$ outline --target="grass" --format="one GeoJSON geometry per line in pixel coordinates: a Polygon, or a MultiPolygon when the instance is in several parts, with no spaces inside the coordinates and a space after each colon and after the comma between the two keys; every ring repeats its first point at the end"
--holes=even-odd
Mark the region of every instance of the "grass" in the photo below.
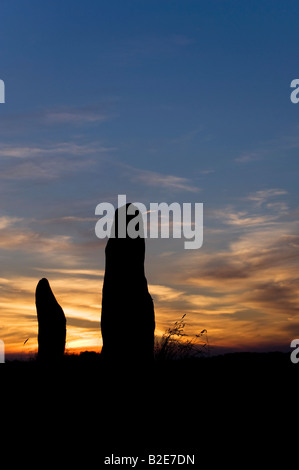
{"type": "Polygon", "coordinates": [[[179,320],[175,322],[173,326],[169,327],[165,332],[161,338],[155,338],[155,349],[154,356],[157,361],[173,360],[182,359],[186,359],[210,356],[210,347],[208,339],[207,330],[203,329],[200,333],[186,339],[187,335],[185,332],[185,327],[186,323],[185,321],[186,313],[179,320]]]}

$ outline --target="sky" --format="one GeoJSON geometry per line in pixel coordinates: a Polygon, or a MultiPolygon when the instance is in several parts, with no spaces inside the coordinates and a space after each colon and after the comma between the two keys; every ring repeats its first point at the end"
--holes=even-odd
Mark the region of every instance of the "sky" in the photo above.
{"type": "Polygon", "coordinates": [[[1,0],[0,77],[5,83],[5,103],[0,105],[0,319],[0,337],[7,353],[31,353],[37,350],[37,324],[34,293],[39,279],[46,276],[67,318],[67,351],[101,350],[100,317],[106,241],[95,236],[95,207],[102,202],[110,202],[116,207],[118,194],[125,194],[128,201],[141,202],[147,207],[154,202],[204,203],[203,246],[197,250],[186,250],[182,239],[146,239],[146,274],[156,313],[156,335],[160,335],[185,313],[187,335],[192,337],[206,328],[213,353],[233,351],[288,351],[292,340],[299,337],[298,294],[299,203],[298,198],[299,105],[290,101],[290,82],[298,77],[298,1],[172,0],[47,1],[1,0]]]}

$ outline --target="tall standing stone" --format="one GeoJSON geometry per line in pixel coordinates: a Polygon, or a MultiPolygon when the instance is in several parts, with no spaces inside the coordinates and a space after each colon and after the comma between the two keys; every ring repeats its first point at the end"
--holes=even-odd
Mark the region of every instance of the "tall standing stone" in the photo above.
{"type": "Polygon", "coordinates": [[[128,237],[118,238],[118,227],[119,215],[125,215],[126,227],[132,219],[138,217],[139,228],[143,229],[142,216],[136,207],[135,215],[126,215],[126,211],[130,204],[116,210],[112,230],[116,237],[110,237],[107,243],[105,251],[105,273],[103,287],[101,323],[101,328],[103,343],[102,355],[105,360],[112,360],[116,362],[146,362],[153,359],[155,319],[153,301],[149,293],[144,267],[145,255],[145,244],[144,237],[140,236],[133,238],[128,237]]]}

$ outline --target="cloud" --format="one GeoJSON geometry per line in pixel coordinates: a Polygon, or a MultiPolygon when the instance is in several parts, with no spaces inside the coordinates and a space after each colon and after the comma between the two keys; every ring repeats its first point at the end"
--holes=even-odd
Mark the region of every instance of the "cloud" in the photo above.
{"type": "Polygon", "coordinates": [[[41,273],[41,277],[45,277],[49,274],[64,276],[68,275],[75,277],[77,276],[101,279],[104,273],[101,267],[104,260],[104,248],[106,240],[98,240],[92,229],[85,230],[77,229],[76,225],[70,230],[61,233],[61,225],[48,227],[48,224],[45,231],[44,220],[19,218],[6,216],[0,218],[0,246],[1,256],[7,258],[6,269],[11,270],[16,265],[19,272],[33,272],[37,270],[41,273]],[[98,265],[95,253],[99,253],[100,257],[98,265]],[[57,233],[57,226],[60,231],[57,233]]]}
{"type": "Polygon", "coordinates": [[[95,217],[87,217],[69,216],[65,216],[63,217],[53,218],[42,221],[45,223],[59,223],[64,222],[68,223],[81,222],[95,222],[95,217]]]}
{"type": "Polygon", "coordinates": [[[243,153],[242,155],[234,159],[238,163],[246,163],[254,161],[259,160],[264,156],[265,152],[266,151],[255,151],[243,153]]]}
{"type": "Polygon", "coordinates": [[[107,121],[110,117],[109,115],[101,114],[93,111],[75,110],[68,111],[57,111],[47,112],[45,115],[45,119],[51,123],[64,124],[70,123],[73,124],[91,123],[98,122],[102,122],[107,121]]]}
{"type": "Polygon", "coordinates": [[[127,166],[127,169],[130,170],[129,174],[131,179],[135,182],[136,181],[151,187],[157,187],[170,190],[177,191],[197,192],[201,189],[193,185],[190,179],[173,175],[167,175],[152,171],[148,170],[142,170],[127,166]]]}
{"type": "Polygon", "coordinates": [[[59,142],[57,143],[43,146],[29,145],[19,145],[19,146],[8,144],[2,144],[0,147],[0,157],[24,158],[33,157],[38,157],[58,155],[85,156],[84,155],[104,152],[108,152],[116,150],[116,147],[106,147],[99,143],[98,142],[89,144],[79,144],[72,142],[59,142]]]}
{"type": "Polygon", "coordinates": [[[2,116],[2,124],[0,132],[6,135],[11,133],[20,135],[20,132],[26,134],[30,131],[40,129],[41,126],[54,128],[68,125],[73,127],[86,126],[98,124],[111,120],[118,115],[111,109],[116,99],[110,99],[105,103],[94,105],[88,105],[79,107],[71,106],[65,106],[41,109],[33,109],[29,111],[21,113],[7,113],[2,116]]]}
{"type": "Polygon", "coordinates": [[[269,188],[271,189],[260,190],[250,194],[246,199],[250,201],[256,202],[257,206],[260,206],[270,199],[274,197],[275,197],[288,194],[286,190],[278,188],[269,188]]]}
{"type": "Polygon", "coordinates": [[[291,279],[280,282],[276,282],[270,279],[266,282],[260,282],[253,285],[251,290],[244,293],[242,301],[252,307],[259,309],[275,318],[275,314],[292,317],[298,315],[299,304],[298,297],[299,290],[297,285],[291,279]]]}
{"type": "Polygon", "coordinates": [[[24,219],[20,218],[7,216],[1,216],[0,219],[0,230],[3,230],[8,228],[14,225],[15,223],[20,222],[24,219]]]}
{"type": "Polygon", "coordinates": [[[68,316],[67,320],[67,324],[68,328],[71,326],[78,328],[88,329],[95,330],[99,330],[100,328],[100,321],[93,320],[89,320],[85,318],[77,318],[69,316],[68,316]]]}
{"type": "Polygon", "coordinates": [[[289,216],[287,203],[279,200],[280,197],[289,194],[286,190],[279,188],[271,188],[263,190],[259,190],[241,199],[242,203],[242,209],[238,210],[231,205],[221,209],[212,210],[209,212],[209,216],[219,221],[223,224],[237,227],[241,229],[243,228],[266,227],[271,225],[276,226],[281,223],[282,217],[289,216]]]}
{"type": "Polygon", "coordinates": [[[299,287],[297,282],[299,261],[298,257],[299,239],[298,234],[286,233],[288,231],[281,226],[281,232],[274,232],[270,229],[243,234],[236,240],[231,242],[228,249],[216,253],[204,254],[191,258],[180,267],[183,272],[188,273],[185,277],[183,284],[196,286],[201,289],[205,289],[208,303],[204,302],[205,312],[223,310],[223,306],[229,306],[232,312],[242,309],[253,309],[272,315],[278,314],[283,317],[297,315],[299,311],[299,287]]]}
{"type": "Polygon", "coordinates": [[[0,179],[10,181],[18,180],[23,181],[29,180],[37,182],[54,180],[64,176],[65,177],[75,173],[75,172],[93,167],[95,164],[94,160],[90,158],[72,158],[71,166],[68,157],[53,157],[51,158],[42,160],[32,159],[25,161],[22,160],[15,164],[10,165],[1,171],[0,179]]]}
{"type": "MultiPolygon", "coordinates": [[[[299,306],[298,267],[298,213],[284,215],[282,206],[267,207],[271,204],[281,204],[280,198],[286,196],[286,191],[280,188],[269,188],[252,193],[242,200],[243,211],[232,206],[211,214],[210,217],[217,226],[216,231],[208,227],[209,235],[202,249],[192,253],[186,249],[183,253],[172,252],[162,257],[148,256],[151,274],[148,278],[150,292],[154,298],[157,324],[157,334],[161,333],[185,312],[192,333],[207,328],[212,342],[218,346],[241,346],[248,350],[256,345],[286,344],[295,327],[287,326],[288,321],[295,326],[299,306]]],[[[18,342],[23,339],[22,334],[30,335],[36,328],[33,294],[39,277],[48,277],[69,319],[69,347],[99,347],[101,338],[99,327],[102,282],[104,271],[97,268],[104,259],[103,243],[86,235],[77,237],[54,236],[39,230],[38,222],[5,215],[0,218],[0,245],[5,255],[18,260],[18,273],[22,270],[27,273],[23,277],[3,275],[0,281],[2,309],[5,313],[5,334],[13,335],[14,325],[18,325],[18,342]],[[94,255],[95,248],[100,246],[102,251],[98,261],[94,255]],[[19,259],[21,253],[24,258],[19,259]]],[[[52,221],[80,224],[94,219],[82,217],[73,216],[58,218],[52,221]]]]}
{"type": "Polygon", "coordinates": [[[78,107],[65,107],[67,106],[51,109],[46,109],[42,112],[42,116],[44,120],[48,123],[53,124],[69,124],[74,125],[104,122],[111,120],[114,117],[118,115],[111,110],[112,101],[106,103],[95,105],[89,105],[78,107]]]}
{"type": "Polygon", "coordinates": [[[13,145],[9,144],[5,145],[0,145],[0,157],[2,157],[0,179],[5,180],[35,180],[35,181],[56,179],[63,175],[68,175],[84,168],[88,168],[100,163],[99,154],[102,162],[104,161],[106,153],[114,151],[116,147],[107,147],[98,142],[93,142],[86,144],[80,144],[72,142],[59,142],[54,144],[34,145],[13,145]]]}
{"type": "Polygon", "coordinates": [[[104,270],[83,269],[72,269],[66,268],[68,269],[62,268],[34,268],[38,271],[53,273],[60,274],[68,274],[76,276],[80,275],[83,276],[94,277],[98,279],[103,277],[104,275],[104,270]]]}
{"type": "Polygon", "coordinates": [[[168,286],[160,285],[151,285],[153,284],[149,285],[149,290],[152,296],[162,301],[163,302],[170,302],[174,300],[179,298],[184,292],[180,290],[175,289],[168,286]]]}
{"type": "Polygon", "coordinates": [[[175,138],[170,140],[170,143],[175,144],[179,144],[191,141],[201,133],[202,133],[202,125],[200,128],[196,129],[195,129],[175,138]]]}
{"type": "Polygon", "coordinates": [[[269,225],[275,223],[277,217],[273,216],[265,216],[267,215],[256,216],[248,215],[248,212],[244,211],[233,213],[231,212],[226,214],[223,218],[223,223],[230,225],[246,227],[253,226],[269,225]]]}
{"type": "Polygon", "coordinates": [[[298,130],[298,126],[294,124],[292,131],[294,133],[287,135],[281,135],[273,139],[264,142],[259,145],[256,149],[248,151],[244,151],[240,156],[234,159],[238,163],[249,163],[253,161],[261,160],[270,156],[274,153],[280,152],[280,156],[285,156],[288,152],[299,147],[298,130]]]}
{"type": "MultiPolygon", "coordinates": [[[[186,313],[193,323],[194,329],[202,325],[208,330],[213,342],[222,347],[235,345],[250,350],[256,347],[285,349],[289,343],[291,335],[296,334],[296,320],[299,316],[299,287],[298,280],[299,258],[299,236],[298,211],[286,212],[286,206],[278,200],[288,192],[280,188],[272,188],[252,193],[242,201],[247,201],[248,207],[238,211],[234,206],[222,210],[212,211],[206,221],[212,220],[217,226],[217,230],[204,229],[209,233],[202,249],[192,253],[187,251],[174,257],[169,257],[167,265],[159,263],[156,280],[166,278],[170,287],[181,293],[170,303],[174,312],[186,313]],[[218,233],[219,221],[226,227],[218,233]]],[[[158,297],[158,304],[166,312],[162,300],[158,297]]]]}
{"type": "Polygon", "coordinates": [[[57,235],[53,236],[38,232],[28,228],[28,220],[26,223],[25,219],[12,217],[0,217],[0,249],[5,250],[19,250],[23,252],[28,252],[52,255],[55,253],[65,253],[69,252],[72,245],[72,238],[68,236],[57,235]]]}

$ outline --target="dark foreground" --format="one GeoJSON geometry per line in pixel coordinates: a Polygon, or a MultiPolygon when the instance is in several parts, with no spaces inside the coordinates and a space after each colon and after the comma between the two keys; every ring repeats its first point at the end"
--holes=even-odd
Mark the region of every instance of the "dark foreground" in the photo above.
{"type": "MultiPolygon", "coordinates": [[[[85,353],[80,356],[66,356],[63,363],[43,365],[34,360],[26,363],[10,362],[1,366],[2,388],[10,394],[5,403],[12,419],[6,428],[6,435],[14,441],[20,434],[28,456],[32,447],[42,449],[47,459],[57,466],[63,456],[68,463],[82,464],[81,468],[106,468],[109,459],[112,466],[112,454],[114,459],[113,465],[132,467],[132,461],[122,461],[115,458],[125,456],[140,456],[136,468],[148,468],[147,455],[189,454],[195,455],[195,468],[232,468],[267,468],[281,461],[286,469],[297,447],[295,443],[296,433],[291,431],[297,405],[299,364],[292,364],[289,354],[277,353],[242,353],[191,360],[156,362],[150,365],[105,364],[97,354],[85,353]]],[[[179,465],[179,460],[171,460],[150,465],[179,465]]]]}

